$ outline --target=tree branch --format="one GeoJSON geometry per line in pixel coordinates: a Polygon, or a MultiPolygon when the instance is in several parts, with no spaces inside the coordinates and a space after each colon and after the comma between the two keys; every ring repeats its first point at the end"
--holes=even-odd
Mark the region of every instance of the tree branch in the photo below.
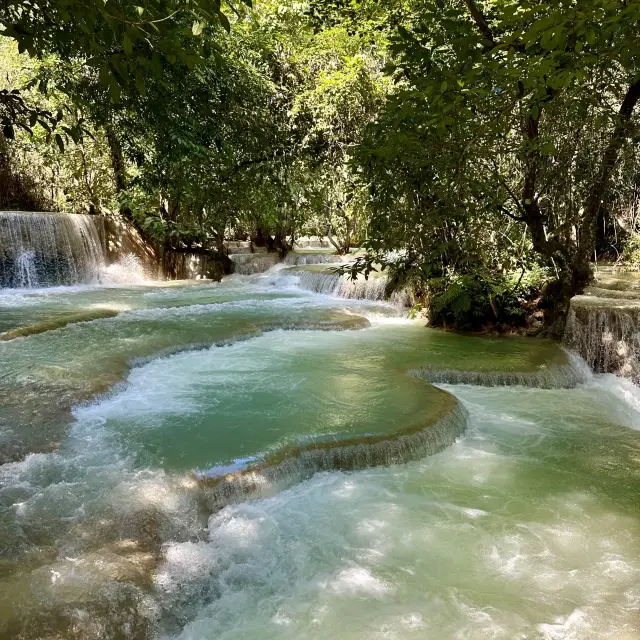
{"type": "Polygon", "coordinates": [[[478,29],[490,45],[490,49],[496,46],[496,44],[493,33],[483,13],[477,5],[475,0],[465,0],[465,3],[478,29]]]}
{"type": "Polygon", "coordinates": [[[513,214],[507,209],[502,205],[498,205],[498,209],[499,211],[513,220],[519,222],[525,222],[528,220],[523,216],[517,216],[513,214]]]}

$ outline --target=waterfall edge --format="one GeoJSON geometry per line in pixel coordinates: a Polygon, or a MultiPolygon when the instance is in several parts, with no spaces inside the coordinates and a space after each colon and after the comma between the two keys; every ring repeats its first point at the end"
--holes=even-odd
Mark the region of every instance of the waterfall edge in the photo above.
{"type": "Polygon", "coordinates": [[[410,462],[441,452],[463,434],[467,425],[467,411],[456,397],[443,390],[437,389],[443,399],[443,405],[435,416],[431,415],[420,423],[387,435],[375,435],[287,447],[279,450],[256,463],[233,473],[211,477],[205,472],[194,472],[193,478],[202,492],[202,498],[208,509],[217,510],[229,504],[268,497],[322,471],[350,471],[379,466],[388,466],[410,462]]]}

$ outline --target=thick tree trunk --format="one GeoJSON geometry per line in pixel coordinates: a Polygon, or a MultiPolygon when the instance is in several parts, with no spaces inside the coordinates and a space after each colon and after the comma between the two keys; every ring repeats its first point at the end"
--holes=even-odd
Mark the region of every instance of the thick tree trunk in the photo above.
{"type": "Polygon", "coordinates": [[[268,239],[270,239],[270,234],[261,227],[259,227],[256,232],[255,236],[251,240],[253,245],[257,247],[263,247],[267,246],[268,239]]]}
{"type": "Polygon", "coordinates": [[[337,255],[345,255],[349,252],[350,248],[349,241],[347,240],[340,242],[339,239],[334,238],[332,230],[332,225],[328,223],[326,232],[329,242],[335,247],[337,255]]]}

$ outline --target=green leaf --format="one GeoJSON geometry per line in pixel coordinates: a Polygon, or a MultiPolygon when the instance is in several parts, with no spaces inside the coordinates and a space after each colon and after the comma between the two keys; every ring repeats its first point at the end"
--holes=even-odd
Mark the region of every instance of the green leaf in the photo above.
{"type": "Polygon", "coordinates": [[[202,22],[198,21],[194,21],[192,27],[192,33],[194,36],[198,36],[202,34],[204,26],[202,22]]]}
{"type": "Polygon", "coordinates": [[[154,75],[158,77],[158,76],[162,75],[163,69],[163,65],[160,56],[154,53],[151,59],[151,69],[154,75]]]}
{"type": "Polygon", "coordinates": [[[144,78],[140,69],[136,69],[135,76],[135,80],[136,86],[139,92],[142,96],[146,96],[146,84],[144,78]]]}
{"type": "Polygon", "coordinates": [[[61,153],[64,153],[65,147],[64,142],[61,135],[57,133],[55,135],[55,141],[61,153]]]}
{"type": "Polygon", "coordinates": [[[219,12],[218,15],[220,22],[224,29],[228,32],[230,32],[231,28],[229,21],[227,17],[223,12],[219,12]]]}
{"type": "Polygon", "coordinates": [[[111,80],[111,73],[108,64],[103,64],[99,70],[99,81],[105,88],[109,87],[111,80]]]}
{"type": "Polygon", "coordinates": [[[10,124],[5,124],[3,128],[3,132],[4,136],[8,139],[14,139],[15,137],[15,133],[12,125],[9,123],[10,124]]]}
{"type": "Polygon", "coordinates": [[[118,104],[120,101],[121,88],[115,76],[111,76],[110,87],[109,86],[111,99],[114,104],[118,104]]]}
{"type": "Polygon", "coordinates": [[[123,45],[124,51],[127,56],[131,56],[133,52],[133,47],[132,42],[129,36],[125,33],[123,39],[123,45]]]}
{"type": "Polygon", "coordinates": [[[555,145],[551,142],[546,142],[541,146],[540,151],[543,155],[550,156],[555,155],[556,151],[555,145]]]}

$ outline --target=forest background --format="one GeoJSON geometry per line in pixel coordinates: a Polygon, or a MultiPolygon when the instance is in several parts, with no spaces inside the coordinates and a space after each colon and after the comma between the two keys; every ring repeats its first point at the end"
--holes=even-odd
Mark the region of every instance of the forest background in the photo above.
{"type": "Polygon", "coordinates": [[[627,269],[640,268],[639,200],[640,0],[584,0],[536,2],[505,0],[334,0],[262,0],[222,4],[212,0],[6,0],[0,11],[0,209],[126,215],[150,241],[172,248],[198,248],[223,254],[225,240],[247,238],[284,254],[301,235],[324,235],[343,256],[360,246],[345,272],[354,277],[368,277],[373,269],[390,271],[389,287],[411,287],[418,312],[428,313],[432,323],[464,329],[527,327],[560,335],[571,296],[584,291],[595,265],[607,260],[627,269]]]}

